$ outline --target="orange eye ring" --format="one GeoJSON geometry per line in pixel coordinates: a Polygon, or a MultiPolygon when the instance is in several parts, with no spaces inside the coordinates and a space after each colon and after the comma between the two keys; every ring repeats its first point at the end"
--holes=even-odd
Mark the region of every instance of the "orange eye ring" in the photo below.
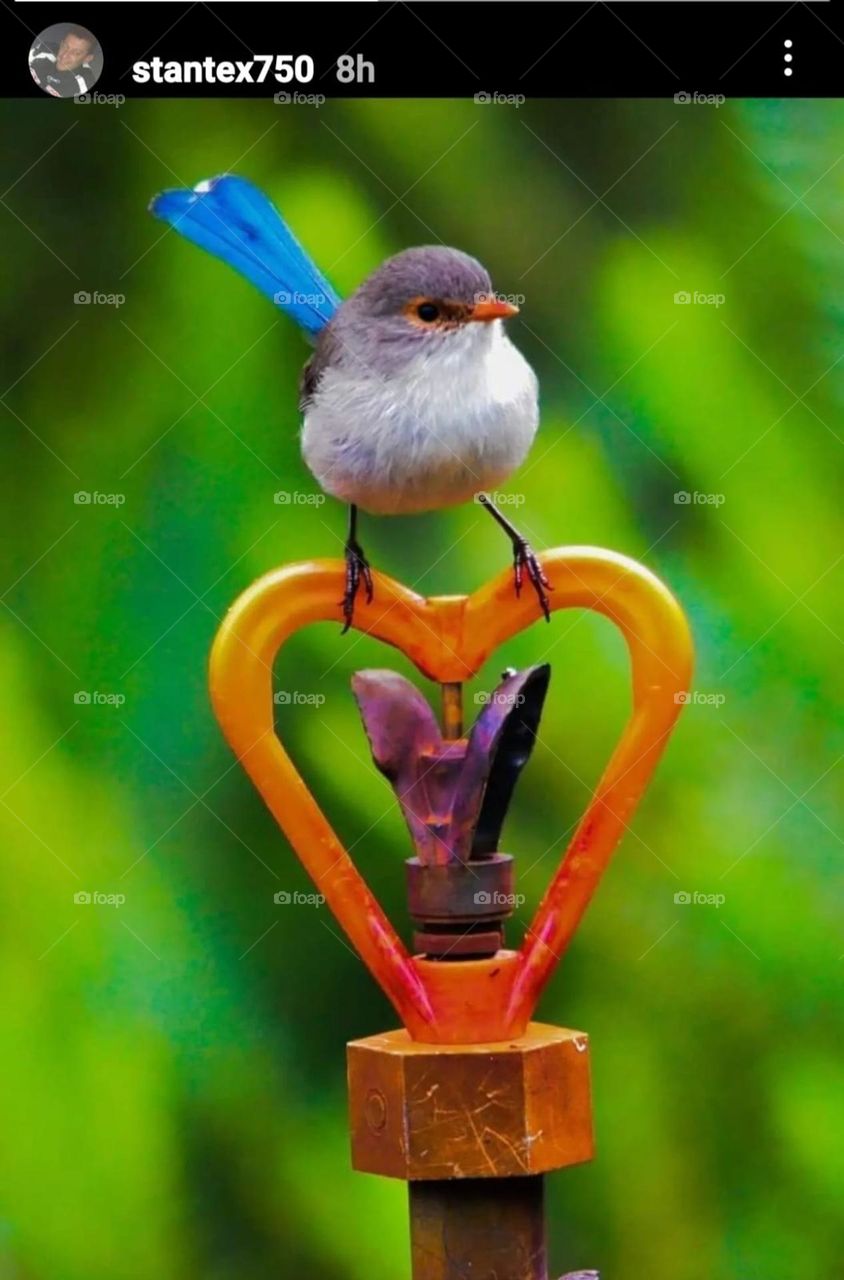
{"type": "Polygon", "coordinates": [[[472,306],[458,300],[437,298],[419,294],[408,301],[401,310],[409,323],[420,329],[437,330],[453,329],[471,319],[472,306]]]}

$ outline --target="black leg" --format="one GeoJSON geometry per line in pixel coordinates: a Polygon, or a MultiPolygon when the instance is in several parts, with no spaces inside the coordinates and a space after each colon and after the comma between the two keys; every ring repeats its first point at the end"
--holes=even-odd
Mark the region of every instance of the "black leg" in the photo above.
{"type": "Polygon", "coordinates": [[[525,573],[533,586],[546,620],[550,622],[550,609],[547,591],[553,589],[544,572],[529,542],[501,512],[487,494],[479,493],[478,500],[506,533],[512,543],[514,558],[514,581],[516,596],[520,595],[525,573]]]}
{"type": "Polygon", "coordinates": [[[348,531],[345,547],[345,558],[346,568],[345,587],[342,605],[344,620],[343,635],[347,632],[352,624],[355,601],[362,578],[364,584],[367,603],[371,603],[373,596],[373,583],[369,563],[362,548],[357,539],[357,507],[352,503],[349,508],[349,518],[348,531]]]}

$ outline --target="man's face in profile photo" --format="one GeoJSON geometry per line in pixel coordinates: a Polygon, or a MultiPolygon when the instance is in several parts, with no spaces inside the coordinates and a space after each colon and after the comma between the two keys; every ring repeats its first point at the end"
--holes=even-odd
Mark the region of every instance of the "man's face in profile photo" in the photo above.
{"type": "Polygon", "coordinates": [[[29,52],[29,66],[32,77],[42,90],[51,96],[65,98],[89,93],[99,77],[102,67],[102,52],[95,36],[84,27],[63,23],[45,29],[35,38],[29,52]]]}
{"type": "Polygon", "coordinates": [[[71,71],[79,67],[91,51],[92,41],[80,34],[68,32],[63,38],[59,46],[56,57],[56,66],[59,71],[71,71]]]}

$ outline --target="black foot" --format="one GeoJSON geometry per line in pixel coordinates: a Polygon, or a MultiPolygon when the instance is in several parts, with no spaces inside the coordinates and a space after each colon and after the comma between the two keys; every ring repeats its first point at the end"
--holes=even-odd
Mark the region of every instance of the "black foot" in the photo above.
{"type": "Polygon", "coordinates": [[[533,586],[546,620],[550,622],[550,605],[546,589],[553,589],[528,541],[521,537],[513,542],[514,556],[514,584],[517,597],[520,596],[525,573],[533,586]]]}
{"type": "Polygon", "coordinates": [[[362,580],[364,584],[367,603],[371,603],[373,596],[373,584],[369,563],[361,546],[354,538],[350,538],[345,545],[345,560],[346,568],[345,587],[342,605],[344,619],[343,636],[352,626],[355,600],[362,580]]]}

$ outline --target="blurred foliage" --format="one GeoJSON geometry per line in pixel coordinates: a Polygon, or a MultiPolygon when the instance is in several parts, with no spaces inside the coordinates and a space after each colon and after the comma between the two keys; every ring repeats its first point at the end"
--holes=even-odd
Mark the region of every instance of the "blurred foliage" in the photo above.
{"type": "MultiPolygon", "coordinates": [[[[310,888],[209,714],[205,670],[210,641],[229,603],[253,578],[283,561],[339,552],[345,513],[333,502],[275,504],[275,492],[315,493],[297,448],[296,385],[306,350],[297,332],[243,281],[145,215],[152,193],[230,168],[264,185],[340,289],[349,290],[390,251],[439,238],[478,254],[503,292],[526,295],[515,335],[541,376],[544,420],[533,456],[509,487],[526,498],[517,515],[537,544],[598,543],[641,559],[666,580],[687,608],[698,645],[697,702],[687,707],[655,782],[541,1008],[542,1017],[591,1032],[599,1158],[550,1178],[551,1247],[558,1269],[595,1265],[612,1280],[778,1280],[839,1272],[844,1174],[840,1077],[842,655],[842,103],[737,101],[719,109],[666,102],[530,102],[520,110],[461,101],[331,103],[319,109],[249,102],[131,103],[120,109],[48,101],[4,104],[4,330],[2,515],[6,556],[0,652],[8,722],[2,774],[1,1089],[2,1274],[36,1280],[396,1279],[407,1274],[405,1188],[349,1170],[344,1091],[344,1041],[395,1025],[395,1016],[322,910],[276,906],[274,892],[310,888]],[[76,290],[125,294],[124,306],[73,305],[76,290]],[[122,907],[76,905],[77,891],[125,894],[122,907]],[[674,904],[675,892],[724,893],[722,907],[674,904]],[[124,505],[73,504],[77,490],[125,495],[124,505]],[[74,702],[78,690],[121,695],[123,705],[74,702]],[[724,303],[675,303],[679,291],[724,295],[724,303]],[[677,492],[723,495],[723,503],[674,501],[677,492]]],[[[627,710],[624,645],[604,620],[573,613],[514,640],[472,689],[490,687],[502,665],[552,659],[553,685],[539,745],[506,830],[532,910],[627,710]]],[[[297,639],[279,661],[279,687],[325,698],[283,710],[284,735],[376,890],[400,922],[408,840],[391,794],[372,766],[347,682],[354,669],[403,660],[324,625],[297,639]]],[[[469,591],[507,562],[507,544],[477,506],[411,520],[363,520],[362,538],[375,564],[426,593],[469,591]]]]}

